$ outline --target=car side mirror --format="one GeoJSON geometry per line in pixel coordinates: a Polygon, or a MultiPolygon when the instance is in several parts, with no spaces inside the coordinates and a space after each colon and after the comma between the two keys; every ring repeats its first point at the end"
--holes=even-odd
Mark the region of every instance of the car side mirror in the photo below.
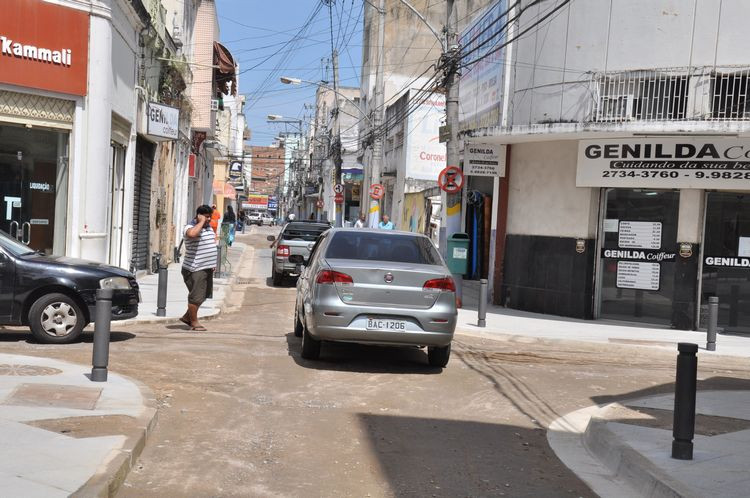
{"type": "Polygon", "coordinates": [[[267,237],[267,241],[273,242],[274,240],[275,242],[275,237],[272,235],[268,235],[267,237]]]}

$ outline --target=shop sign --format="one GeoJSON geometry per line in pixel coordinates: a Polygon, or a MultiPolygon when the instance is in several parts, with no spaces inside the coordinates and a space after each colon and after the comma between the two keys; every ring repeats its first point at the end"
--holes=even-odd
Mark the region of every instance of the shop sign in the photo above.
{"type": "Polygon", "coordinates": [[[149,102],[148,106],[147,121],[147,134],[156,137],[160,137],[170,139],[177,139],[179,135],[179,109],[152,102],[149,102]]]}
{"type": "Polygon", "coordinates": [[[654,291],[658,291],[660,287],[660,265],[657,263],[653,263],[626,261],[618,261],[617,266],[616,284],[617,288],[628,289],[636,289],[654,291]]]}
{"type": "Polygon", "coordinates": [[[645,249],[610,249],[602,248],[602,258],[609,259],[652,262],[674,262],[676,259],[676,253],[664,251],[645,249]]]}
{"type": "Polygon", "coordinates": [[[89,30],[89,16],[86,12],[65,7],[41,0],[3,0],[2,11],[0,18],[0,82],[25,87],[34,88],[75,95],[87,95],[87,77],[89,30]]]}
{"type": "Polygon", "coordinates": [[[405,161],[405,178],[433,181],[438,173],[446,164],[446,145],[439,142],[439,133],[440,121],[444,118],[445,102],[444,95],[435,93],[425,101],[420,103],[407,117],[406,130],[404,141],[405,161]]]}
{"type": "Polygon", "coordinates": [[[267,209],[269,206],[269,199],[268,195],[264,194],[247,194],[247,201],[243,203],[243,209],[267,209]]]}
{"type": "Polygon", "coordinates": [[[54,186],[46,182],[29,182],[29,189],[32,190],[47,193],[54,193],[54,186]]]}
{"type": "Polygon", "coordinates": [[[661,222],[647,222],[625,221],[619,221],[618,246],[622,248],[635,248],[658,249],[661,247],[662,232],[662,226],[661,222]]]}
{"type": "Polygon", "coordinates": [[[747,189],[750,184],[750,140],[710,138],[666,138],[658,139],[586,140],[579,142],[576,186],[581,187],[669,188],[724,189],[747,189]]]}
{"type": "Polygon", "coordinates": [[[692,244],[690,243],[680,243],[679,246],[679,255],[683,258],[689,258],[693,255],[693,251],[692,244]]]}
{"type": "Polygon", "coordinates": [[[468,176],[480,176],[505,177],[505,169],[506,145],[499,145],[468,143],[465,148],[464,153],[464,174],[468,176]]]}
{"type": "Polygon", "coordinates": [[[704,258],[704,263],[706,266],[723,267],[746,268],[750,268],[750,258],[746,257],[720,257],[708,256],[704,258]]]}
{"type": "Polygon", "coordinates": [[[272,195],[268,197],[268,209],[272,210],[276,210],[278,206],[277,199],[276,201],[276,196],[272,195]]]}
{"type": "Polygon", "coordinates": [[[242,171],[242,162],[238,161],[232,161],[230,164],[230,172],[233,173],[241,173],[242,171]]]}

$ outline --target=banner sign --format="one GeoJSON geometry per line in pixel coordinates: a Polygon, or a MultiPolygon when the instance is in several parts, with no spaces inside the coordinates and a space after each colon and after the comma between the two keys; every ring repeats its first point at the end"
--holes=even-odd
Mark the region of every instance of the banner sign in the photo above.
{"type": "MultiPolygon", "coordinates": [[[[407,117],[407,132],[404,139],[405,161],[405,178],[424,180],[433,180],[437,174],[446,165],[446,145],[439,142],[439,132],[440,122],[445,114],[445,96],[436,92],[415,108],[407,117]]],[[[424,99],[416,94],[411,103],[418,99],[424,99]]]]}
{"type": "Polygon", "coordinates": [[[583,187],[667,188],[724,189],[734,189],[747,190],[750,186],[750,140],[714,138],[684,138],[600,140],[581,140],[579,146],[576,186],[583,187]]]}
{"type": "Polygon", "coordinates": [[[265,194],[247,194],[247,200],[243,204],[243,209],[267,209],[269,206],[269,196],[265,194]]]}
{"type": "Polygon", "coordinates": [[[472,143],[467,143],[464,150],[464,174],[467,176],[481,176],[504,177],[505,171],[506,145],[496,145],[472,143]]]}
{"type": "Polygon", "coordinates": [[[152,102],[149,102],[147,116],[147,134],[152,136],[170,139],[177,139],[179,134],[179,109],[152,102]]]}

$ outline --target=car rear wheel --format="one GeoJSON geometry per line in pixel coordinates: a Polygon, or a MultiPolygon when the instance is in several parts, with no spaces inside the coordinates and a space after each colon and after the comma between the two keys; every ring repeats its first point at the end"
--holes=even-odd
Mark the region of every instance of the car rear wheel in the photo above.
{"type": "Polygon", "coordinates": [[[447,364],[450,358],[451,346],[449,345],[444,347],[428,347],[428,359],[429,365],[435,367],[444,368],[447,364]]]}
{"type": "Polygon", "coordinates": [[[74,342],[79,336],[86,324],[86,319],[79,305],[69,296],[59,293],[51,293],[43,296],[36,300],[29,309],[28,322],[33,335],[39,342],[59,344],[74,342]]]}
{"type": "Polygon", "coordinates": [[[319,359],[321,346],[321,341],[317,340],[312,337],[307,329],[307,327],[303,325],[302,339],[301,354],[302,358],[310,360],[315,360],[319,359]]]}
{"type": "Polygon", "coordinates": [[[295,304],[294,323],[294,335],[297,337],[302,337],[303,333],[304,327],[300,319],[298,311],[296,306],[295,304]]]}

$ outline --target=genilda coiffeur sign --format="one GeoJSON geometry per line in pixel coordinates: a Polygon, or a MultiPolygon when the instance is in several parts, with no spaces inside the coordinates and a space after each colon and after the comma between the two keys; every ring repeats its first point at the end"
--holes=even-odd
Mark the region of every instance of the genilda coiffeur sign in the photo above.
{"type": "Polygon", "coordinates": [[[672,188],[719,189],[750,189],[750,140],[722,138],[685,138],[594,140],[581,140],[579,146],[576,185],[580,187],[672,188]]]}

